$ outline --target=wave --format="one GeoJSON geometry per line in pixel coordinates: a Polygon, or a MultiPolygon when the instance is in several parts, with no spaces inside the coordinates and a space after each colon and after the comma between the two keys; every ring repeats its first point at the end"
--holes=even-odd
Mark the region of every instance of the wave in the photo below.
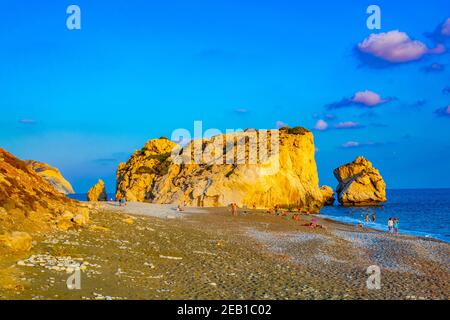
{"type": "MultiPolygon", "coordinates": [[[[341,222],[346,224],[355,225],[362,224],[366,227],[378,230],[387,232],[387,225],[375,222],[366,222],[359,219],[353,218],[346,216],[336,216],[324,214],[320,214],[316,217],[322,218],[326,218],[334,221],[341,222]]],[[[449,242],[445,236],[437,233],[433,233],[414,230],[399,229],[399,234],[403,234],[423,237],[426,238],[431,238],[439,240],[446,242],[449,242]]]]}

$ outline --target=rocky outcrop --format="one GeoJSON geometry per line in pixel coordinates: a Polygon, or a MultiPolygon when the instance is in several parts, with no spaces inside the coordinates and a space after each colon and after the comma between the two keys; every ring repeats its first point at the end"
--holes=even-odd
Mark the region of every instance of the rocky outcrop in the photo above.
{"type": "Polygon", "coordinates": [[[189,206],[200,206],[209,207],[226,206],[233,202],[241,206],[267,208],[275,206],[297,208],[309,213],[317,213],[322,205],[322,195],[319,190],[317,169],[314,157],[315,151],[313,134],[304,128],[298,127],[293,129],[283,128],[278,131],[248,131],[216,136],[209,139],[193,141],[183,148],[170,153],[176,145],[165,139],[150,140],[143,149],[135,153],[127,163],[119,166],[117,177],[117,193],[129,200],[146,201],[157,203],[180,203],[189,206]],[[203,152],[203,161],[195,162],[194,144],[200,145],[203,152]],[[267,156],[263,156],[266,148],[268,152],[267,156]],[[256,149],[256,154],[250,151],[256,149]],[[276,140],[276,144],[269,143],[276,140]]]}
{"type": "Polygon", "coordinates": [[[360,206],[377,205],[386,201],[386,185],[378,170],[372,166],[372,163],[363,157],[358,157],[352,162],[344,165],[334,170],[334,174],[339,183],[337,188],[338,200],[342,205],[349,206],[360,206]]]}
{"type": "MultiPolygon", "coordinates": [[[[21,251],[30,247],[31,241],[25,233],[33,235],[34,232],[42,231],[54,227],[58,227],[58,222],[65,212],[69,212],[75,216],[81,214],[89,216],[89,209],[85,207],[77,201],[70,199],[58,192],[43,178],[30,168],[27,162],[18,159],[11,154],[0,148],[0,248],[8,248],[11,250],[21,251]]],[[[66,229],[78,227],[78,224],[72,219],[68,221],[66,229]]]]}
{"type": "Polygon", "coordinates": [[[172,150],[178,145],[165,138],[161,138],[148,141],[144,147],[133,154],[127,163],[121,163],[118,168],[116,180],[118,184],[116,188],[117,192],[116,197],[124,197],[129,201],[137,201],[141,202],[150,199],[152,194],[152,189],[156,178],[164,175],[167,171],[170,162],[166,160],[170,157],[172,150]]]}
{"type": "Polygon", "coordinates": [[[103,181],[104,180],[99,179],[97,183],[88,191],[87,196],[87,200],[90,201],[107,201],[107,195],[105,185],[103,181]]]}
{"type": "Polygon", "coordinates": [[[89,222],[89,209],[85,208],[79,208],[81,209],[77,211],[79,212],[74,214],[74,213],[70,211],[65,211],[57,220],[57,225],[59,229],[65,231],[70,229],[74,227],[74,225],[78,227],[82,227],[88,224],[89,222]]]}
{"type": "Polygon", "coordinates": [[[51,167],[50,165],[37,161],[31,160],[26,162],[27,166],[33,170],[42,177],[59,192],[65,194],[74,194],[74,191],[70,183],[65,179],[57,168],[51,167]]]}
{"type": "Polygon", "coordinates": [[[326,206],[331,206],[334,204],[335,200],[335,195],[334,190],[330,187],[325,185],[320,187],[320,191],[322,195],[323,199],[323,205],[326,206]]]}

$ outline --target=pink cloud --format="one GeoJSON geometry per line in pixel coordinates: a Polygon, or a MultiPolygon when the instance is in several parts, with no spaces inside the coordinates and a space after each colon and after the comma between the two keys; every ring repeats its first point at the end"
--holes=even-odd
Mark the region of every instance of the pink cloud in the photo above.
{"type": "Polygon", "coordinates": [[[383,145],[382,143],[376,142],[361,142],[353,141],[349,141],[341,145],[342,148],[352,148],[369,147],[375,147],[383,145]]]}
{"type": "Polygon", "coordinates": [[[319,120],[318,120],[314,127],[314,129],[320,131],[324,131],[328,129],[328,123],[321,119],[319,120]]]}
{"type": "Polygon", "coordinates": [[[343,144],[342,145],[343,148],[352,148],[359,147],[360,145],[360,143],[355,141],[349,141],[343,144]]]}
{"type": "Polygon", "coordinates": [[[445,52],[445,47],[441,44],[432,49],[428,48],[423,42],[416,40],[412,40],[406,33],[394,30],[386,33],[372,34],[357,46],[360,51],[386,61],[393,63],[400,63],[414,61],[421,59],[424,55],[431,54],[439,54],[445,52]]]}
{"type": "Polygon", "coordinates": [[[247,113],[248,111],[247,109],[243,108],[239,108],[235,109],[235,112],[241,114],[247,113]]]}
{"type": "Polygon", "coordinates": [[[378,105],[387,101],[386,99],[382,99],[380,95],[374,92],[369,90],[365,90],[365,91],[356,92],[352,99],[351,100],[352,102],[357,103],[363,104],[367,106],[373,107],[378,105]]]}
{"type": "Polygon", "coordinates": [[[448,19],[443,23],[441,30],[441,34],[445,36],[450,36],[450,18],[446,18],[448,19]]]}
{"type": "Polygon", "coordinates": [[[30,119],[21,119],[20,121],[19,119],[19,123],[26,124],[36,124],[36,120],[30,119]]]}
{"type": "Polygon", "coordinates": [[[352,129],[359,128],[363,127],[359,123],[350,121],[345,121],[347,122],[341,122],[335,125],[334,127],[337,129],[352,129]]]}
{"type": "Polygon", "coordinates": [[[375,107],[381,104],[387,103],[395,100],[395,97],[382,98],[379,94],[369,90],[364,90],[366,91],[361,91],[357,92],[350,98],[344,98],[337,102],[331,103],[325,106],[329,109],[336,109],[346,107],[356,106],[371,107],[375,107]]]}

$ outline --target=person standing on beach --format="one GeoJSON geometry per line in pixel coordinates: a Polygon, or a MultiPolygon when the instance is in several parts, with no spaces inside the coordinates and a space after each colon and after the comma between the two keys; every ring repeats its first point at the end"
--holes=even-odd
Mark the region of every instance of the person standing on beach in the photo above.
{"type": "Polygon", "coordinates": [[[376,215],[377,214],[373,213],[371,219],[372,217],[372,222],[375,222],[376,220],[376,215]]]}
{"type": "Polygon", "coordinates": [[[398,218],[394,218],[393,225],[394,233],[397,234],[398,234],[399,221],[398,218]]]}
{"type": "Polygon", "coordinates": [[[233,216],[237,216],[237,204],[235,203],[231,203],[231,212],[233,216]]]}
{"type": "Polygon", "coordinates": [[[391,233],[393,232],[393,229],[394,223],[392,219],[392,217],[390,217],[388,221],[388,232],[391,233]]]}
{"type": "Polygon", "coordinates": [[[366,214],[365,218],[365,222],[369,222],[369,214],[366,214]]]}
{"type": "Polygon", "coordinates": [[[280,214],[279,209],[279,205],[278,204],[274,206],[274,210],[276,215],[279,215],[280,214]]]}

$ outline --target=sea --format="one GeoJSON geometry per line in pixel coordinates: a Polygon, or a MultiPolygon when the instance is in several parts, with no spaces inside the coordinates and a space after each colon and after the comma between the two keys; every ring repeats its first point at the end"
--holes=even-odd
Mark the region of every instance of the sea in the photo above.
{"type": "Polygon", "coordinates": [[[388,201],[382,205],[375,207],[344,207],[337,205],[322,208],[320,216],[344,223],[355,225],[362,223],[368,227],[380,230],[387,231],[387,224],[390,217],[399,219],[399,233],[414,235],[425,237],[438,239],[446,242],[450,242],[450,189],[404,189],[394,190],[387,190],[387,197],[388,201]],[[364,219],[367,213],[370,217],[375,212],[377,221],[365,223],[364,219]]]}
{"type": "MultiPolygon", "coordinates": [[[[382,205],[374,207],[344,207],[337,204],[327,207],[323,207],[319,216],[333,220],[353,225],[362,224],[368,227],[379,230],[387,231],[387,223],[390,217],[399,219],[399,233],[414,235],[441,240],[446,242],[450,242],[450,189],[391,189],[387,191],[388,201],[382,205]],[[364,219],[367,213],[370,218],[374,212],[376,216],[376,221],[365,222],[364,219]]],[[[86,201],[86,194],[74,194],[69,197],[82,201],[86,201]]],[[[108,199],[114,199],[114,194],[108,194],[108,199]]]]}

